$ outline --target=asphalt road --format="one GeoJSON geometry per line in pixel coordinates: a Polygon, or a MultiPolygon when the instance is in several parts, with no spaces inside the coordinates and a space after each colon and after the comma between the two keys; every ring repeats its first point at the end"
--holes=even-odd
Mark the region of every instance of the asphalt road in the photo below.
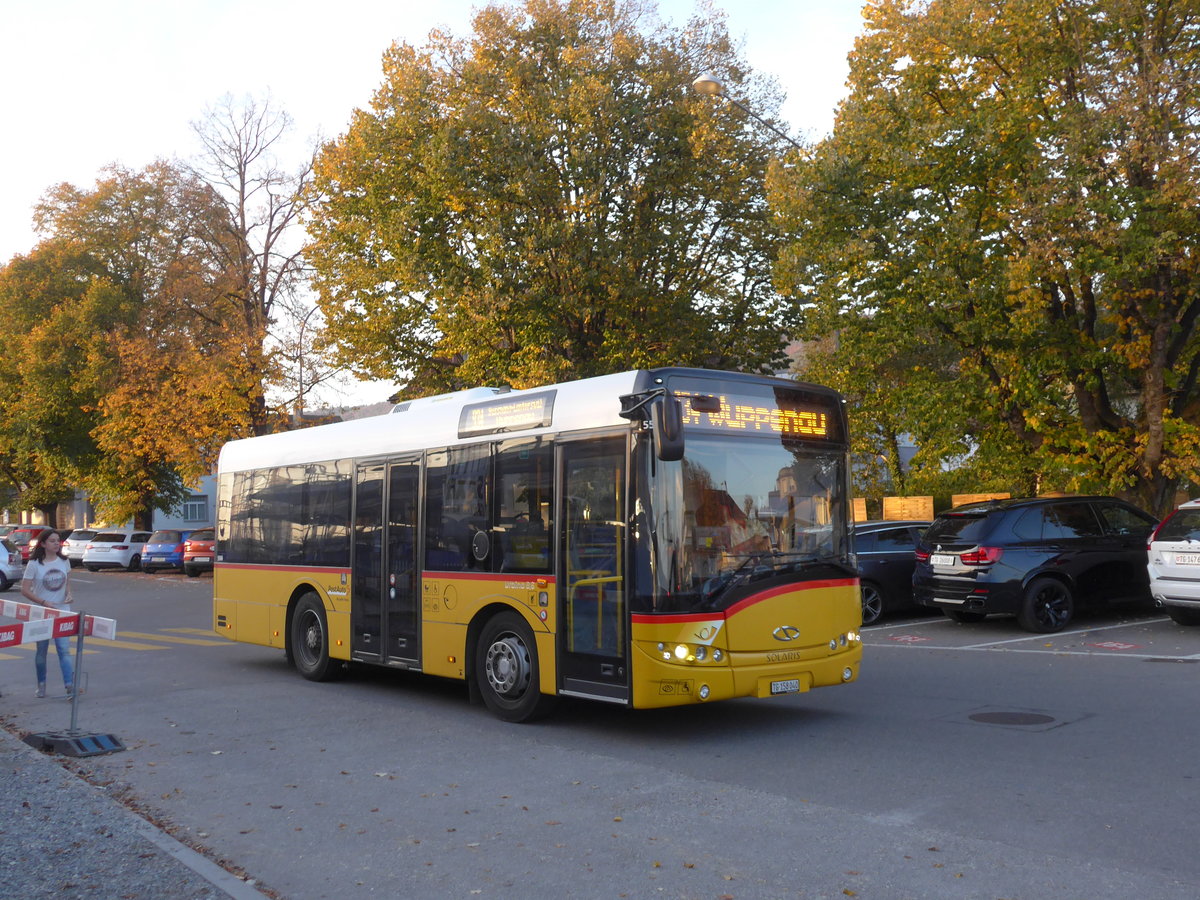
{"type": "MultiPolygon", "coordinates": [[[[939,618],[892,620],[866,630],[863,675],[856,684],[795,696],[644,713],[579,702],[534,725],[506,725],[468,702],[462,685],[410,674],[362,670],[335,684],[307,683],[287,667],[282,652],[227,643],[209,633],[211,579],[75,571],[77,608],[118,620],[118,642],[90,641],[80,727],[117,735],[129,749],[77,762],[75,767],[181,839],[285,898],[537,896],[731,898],[1195,898],[1200,892],[1197,828],[1196,696],[1200,635],[1153,613],[1093,616],[1058,636],[1030,636],[1004,618],[964,626],[939,618]]],[[[32,648],[0,650],[3,721],[13,731],[59,730],[67,725],[68,703],[33,699],[32,648]]]]}

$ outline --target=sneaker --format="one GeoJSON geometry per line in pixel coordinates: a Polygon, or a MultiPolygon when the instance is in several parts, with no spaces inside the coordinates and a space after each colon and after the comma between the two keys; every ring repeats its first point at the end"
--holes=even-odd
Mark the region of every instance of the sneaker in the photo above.
{"type": "Polygon", "coordinates": [[[46,686],[43,682],[37,686],[36,695],[37,698],[45,698],[46,694],[46,686]]]}

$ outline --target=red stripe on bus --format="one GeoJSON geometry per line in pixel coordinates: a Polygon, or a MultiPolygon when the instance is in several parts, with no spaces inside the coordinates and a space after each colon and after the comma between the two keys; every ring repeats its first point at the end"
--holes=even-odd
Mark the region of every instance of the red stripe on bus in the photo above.
{"type": "Polygon", "coordinates": [[[231,563],[219,562],[215,564],[223,569],[231,569],[276,572],[293,572],[321,574],[326,573],[350,575],[350,569],[346,568],[314,566],[303,566],[231,563]]]}
{"type": "Polygon", "coordinates": [[[639,624],[704,622],[717,618],[725,619],[753,605],[786,593],[834,587],[843,587],[858,586],[859,578],[821,580],[782,586],[749,596],[725,610],[701,613],[666,614],[661,615],[638,613],[631,616],[632,622],[639,624]]]}

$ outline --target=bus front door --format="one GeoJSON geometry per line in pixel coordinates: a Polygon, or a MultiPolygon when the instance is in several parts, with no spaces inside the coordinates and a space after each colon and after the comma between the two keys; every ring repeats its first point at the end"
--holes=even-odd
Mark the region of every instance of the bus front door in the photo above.
{"type": "Polygon", "coordinates": [[[420,468],[419,459],[359,464],[357,468],[351,615],[352,635],[352,658],[371,662],[416,664],[419,659],[419,636],[416,549],[416,535],[420,468]]]}
{"type": "Polygon", "coordinates": [[[628,698],[626,567],[626,440],[623,436],[558,442],[561,470],[560,512],[562,550],[558,575],[560,605],[560,692],[625,703],[628,698]]]}

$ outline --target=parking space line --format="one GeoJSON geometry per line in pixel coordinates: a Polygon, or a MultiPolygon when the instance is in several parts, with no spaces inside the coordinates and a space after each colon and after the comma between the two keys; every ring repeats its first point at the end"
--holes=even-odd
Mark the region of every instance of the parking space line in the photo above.
{"type": "Polygon", "coordinates": [[[233,646],[233,642],[224,641],[213,635],[212,640],[204,640],[197,638],[189,638],[179,637],[158,633],[145,633],[129,631],[121,631],[122,636],[173,643],[203,646],[233,646]]]}
{"type": "Polygon", "coordinates": [[[171,629],[164,629],[165,632],[183,634],[190,634],[214,637],[218,637],[211,629],[189,628],[173,628],[171,629]]]}
{"type": "Polygon", "coordinates": [[[927,625],[955,625],[959,624],[945,617],[939,618],[932,618],[925,620],[914,620],[897,624],[889,625],[878,625],[864,626],[861,630],[865,633],[915,627],[923,627],[927,625]]]}
{"type": "Polygon", "coordinates": [[[1138,624],[1166,621],[1166,616],[1160,618],[1140,620],[1136,623],[1130,622],[1105,626],[1092,627],[1069,631],[1062,631],[1039,634],[1034,634],[1024,637],[967,645],[963,649],[972,649],[1016,643],[1032,640],[1043,640],[1074,635],[1078,635],[1121,628],[1127,628],[1133,625],[1138,624]]]}
{"type": "Polygon", "coordinates": [[[165,650],[170,648],[164,646],[118,640],[105,640],[103,646],[134,650],[165,650]]]}
{"type": "Polygon", "coordinates": [[[1043,649],[1027,649],[986,645],[958,646],[931,645],[926,643],[902,644],[881,643],[867,645],[872,649],[891,647],[909,649],[932,650],[1037,654],[1063,656],[1068,655],[1105,658],[1121,658],[1143,660],[1155,659],[1159,660],[1184,661],[1200,659],[1200,654],[1188,656],[1167,653],[1153,654],[1134,654],[1123,651],[1091,651],[1041,648],[1043,649]]]}

